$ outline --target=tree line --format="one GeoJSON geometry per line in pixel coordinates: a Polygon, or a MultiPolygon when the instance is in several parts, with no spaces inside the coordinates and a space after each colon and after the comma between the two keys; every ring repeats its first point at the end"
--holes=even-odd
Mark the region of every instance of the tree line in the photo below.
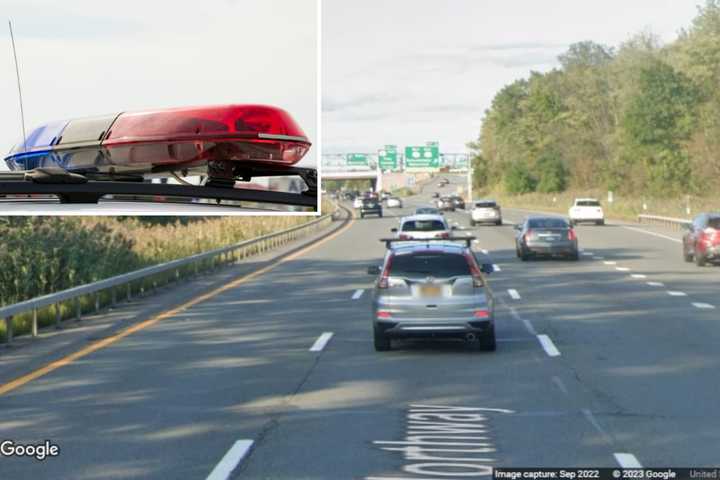
{"type": "Polygon", "coordinates": [[[662,196],[710,193],[720,176],[720,0],[707,0],[689,27],[681,31],[676,41],[663,46],[656,35],[648,32],[637,34],[615,48],[586,40],[572,45],[559,58],[560,66],[546,73],[532,72],[528,78],[516,80],[497,93],[485,114],[478,140],[468,144],[473,152],[474,182],[477,188],[502,188],[510,193],[559,192],[568,189],[589,189],[604,188],[620,192],[662,196]]]}

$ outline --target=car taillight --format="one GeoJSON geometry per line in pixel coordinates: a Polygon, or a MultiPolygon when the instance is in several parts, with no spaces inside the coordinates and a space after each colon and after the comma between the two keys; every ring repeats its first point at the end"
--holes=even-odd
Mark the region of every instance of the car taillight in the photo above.
{"type": "Polygon", "coordinates": [[[404,234],[400,234],[399,237],[400,240],[408,240],[412,238],[408,235],[404,234]]]}
{"type": "Polygon", "coordinates": [[[533,231],[531,229],[527,230],[527,231],[524,236],[524,240],[527,242],[532,236],[533,235],[533,231]]]}
{"type": "Polygon", "coordinates": [[[568,240],[570,240],[572,241],[577,239],[576,233],[575,232],[572,228],[568,230],[568,240]]]}
{"type": "Polygon", "coordinates": [[[437,235],[436,234],[436,238],[440,238],[445,239],[450,238],[450,236],[448,232],[443,232],[437,235]]]}
{"type": "Polygon", "coordinates": [[[391,312],[386,310],[378,310],[376,315],[378,319],[390,319],[392,315],[391,316],[391,312]]]}
{"type": "Polygon", "coordinates": [[[385,289],[389,288],[389,275],[393,259],[393,256],[390,256],[387,260],[377,285],[377,288],[381,289],[385,289]]]}
{"type": "Polygon", "coordinates": [[[476,318],[484,319],[490,317],[490,313],[489,310],[485,309],[478,309],[474,311],[473,316],[476,318]]]}

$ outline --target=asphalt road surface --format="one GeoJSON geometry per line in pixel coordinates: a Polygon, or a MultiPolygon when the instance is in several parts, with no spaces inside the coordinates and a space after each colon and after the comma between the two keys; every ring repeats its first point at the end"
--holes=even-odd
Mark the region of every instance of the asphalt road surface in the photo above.
{"type": "Polygon", "coordinates": [[[718,379],[720,332],[719,267],[698,268],[681,260],[680,234],[657,227],[617,224],[577,227],[582,256],[580,261],[544,260],[521,262],[515,255],[511,223],[522,219],[524,212],[504,210],[505,225],[470,227],[467,212],[448,213],[448,218],[479,238],[475,248],[484,251],[499,270],[488,277],[499,304],[496,312],[497,352],[481,352],[462,342],[401,342],[388,353],[374,352],[371,335],[369,265],[378,264],[385,250],[378,239],[388,235],[400,216],[429,201],[433,190],[452,192],[463,180],[455,177],[448,187],[427,186],[423,195],[406,200],[404,209],[386,210],[386,217],[358,219],[338,237],[233,289],[224,292],[0,397],[2,438],[22,443],[50,440],[61,447],[60,455],[41,462],[30,458],[0,458],[0,478],[67,479],[151,478],[156,479],[421,479],[482,478],[489,467],[717,466],[720,462],[720,383],[718,379]]]}

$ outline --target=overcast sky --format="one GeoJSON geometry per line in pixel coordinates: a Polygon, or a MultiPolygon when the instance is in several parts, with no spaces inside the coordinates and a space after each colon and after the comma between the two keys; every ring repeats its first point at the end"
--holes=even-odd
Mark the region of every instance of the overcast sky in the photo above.
{"type": "MultiPolygon", "coordinates": [[[[259,103],[275,105],[288,110],[315,144],[317,128],[317,0],[237,0],[169,1],[125,0],[121,2],[99,2],[92,0],[2,0],[3,22],[0,33],[0,63],[3,73],[0,77],[0,157],[4,157],[21,135],[16,82],[7,19],[12,18],[20,63],[27,128],[49,121],[150,108],[231,103],[259,103]]],[[[315,164],[316,145],[302,164],[315,164]]]]}
{"type": "Polygon", "coordinates": [[[615,46],[637,33],[648,29],[666,41],[673,40],[681,28],[688,28],[697,11],[695,0],[491,0],[454,0],[440,1],[418,0],[326,0],[323,5],[323,145],[326,152],[374,152],[383,144],[414,145],[437,140],[444,152],[464,152],[466,142],[477,138],[483,114],[500,88],[518,78],[527,77],[531,70],[546,71],[558,65],[556,58],[572,43],[588,40],[615,46]]]}

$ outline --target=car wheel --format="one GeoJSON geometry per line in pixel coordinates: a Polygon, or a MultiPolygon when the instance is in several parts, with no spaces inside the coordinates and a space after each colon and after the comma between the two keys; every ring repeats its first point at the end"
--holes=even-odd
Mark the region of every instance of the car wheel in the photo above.
{"type": "Polygon", "coordinates": [[[693,260],[693,255],[688,253],[687,249],[684,245],[683,248],[683,257],[685,262],[692,262],[693,260]]]}
{"type": "Polygon", "coordinates": [[[365,215],[362,213],[360,214],[361,218],[364,218],[365,215]]]}
{"type": "Polygon", "coordinates": [[[521,249],[520,254],[520,258],[522,261],[526,261],[529,259],[529,255],[521,249]]]}
{"type": "Polygon", "coordinates": [[[598,220],[597,222],[596,220],[596,225],[601,226],[605,224],[604,220],[598,220]]]}
{"type": "Polygon", "coordinates": [[[569,256],[569,260],[574,261],[578,261],[579,259],[579,254],[577,251],[575,252],[569,256]]]}
{"type": "Polygon", "coordinates": [[[391,350],[391,342],[390,338],[381,331],[376,325],[374,328],[374,347],[376,351],[387,351],[391,350]]]}
{"type": "Polygon", "coordinates": [[[701,267],[705,266],[706,262],[706,260],[705,256],[701,253],[696,251],[694,255],[695,264],[699,267],[701,267]]]}
{"type": "Polygon", "coordinates": [[[496,221],[496,226],[501,226],[502,224],[502,219],[496,221]]]}
{"type": "Polygon", "coordinates": [[[487,332],[478,338],[478,345],[481,350],[486,351],[496,351],[497,346],[495,332],[493,325],[487,332]]]}
{"type": "Polygon", "coordinates": [[[379,218],[382,218],[383,216],[383,214],[381,213],[379,213],[379,218]]]}

